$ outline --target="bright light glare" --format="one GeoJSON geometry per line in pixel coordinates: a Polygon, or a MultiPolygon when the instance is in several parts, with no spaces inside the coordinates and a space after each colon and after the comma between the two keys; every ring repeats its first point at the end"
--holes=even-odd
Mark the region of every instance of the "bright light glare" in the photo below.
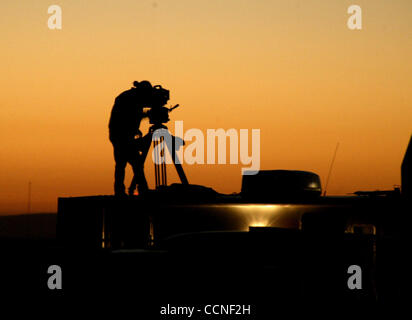
{"type": "Polygon", "coordinates": [[[244,229],[247,230],[251,227],[266,227],[270,226],[275,216],[281,208],[286,205],[262,204],[246,204],[244,205],[234,205],[233,208],[240,211],[246,220],[246,224],[244,229]]]}
{"type": "Polygon", "coordinates": [[[264,227],[268,226],[268,222],[266,221],[251,221],[251,225],[250,223],[249,227],[264,227]]]}
{"type": "Polygon", "coordinates": [[[237,209],[248,210],[246,211],[254,210],[271,211],[277,209],[278,209],[281,207],[289,206],[290,205],[266,204],[247,204],[243,205],[233,205],[230,207],[237,209]]]}

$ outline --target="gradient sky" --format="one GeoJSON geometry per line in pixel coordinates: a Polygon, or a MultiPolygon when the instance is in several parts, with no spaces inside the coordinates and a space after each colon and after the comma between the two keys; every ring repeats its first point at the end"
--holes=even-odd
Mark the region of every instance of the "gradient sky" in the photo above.
{"type": "MultiPolygon", "coordinates": [[[[186,128],[261,129],[261,168],[309,170],[319,174],[324,184],[336,143],[340,145],[328,189],[328,194],[344,194],[358,190],[390,189],[400,182],[400,165],[412,131],[412,0],[281,0],[155,0],[65,0],[61,1],[27,0],[1,0],[0,5],[0,142],[0,214],[27,212],[28,181],[32,181],[32,212],[56,212],[58,196],[112,194],[114,160],[106,126],[115,96],[130,87],[133,80],[147,79],[171,90],[171,104],[179,103],[181,107],[172,113],[172,120],[183,120],[186,128]],[[363,30],[353,32],[347,28],[347,7],[356,3],[363,8],[363,30]],[[53,4],[61,5],[63,13],[63,30],[49,30],[47,7],[53,4]]],[[[183,165],[190,182],[209,186],[226,193],[239,192],[241,179],[240,165],[183,165]]],[[[148,181],[153,187],[153,167],[148,163],[146,169],[148,181]]],[[[168,126],[173,131],[173,122],[168,126]]]]}

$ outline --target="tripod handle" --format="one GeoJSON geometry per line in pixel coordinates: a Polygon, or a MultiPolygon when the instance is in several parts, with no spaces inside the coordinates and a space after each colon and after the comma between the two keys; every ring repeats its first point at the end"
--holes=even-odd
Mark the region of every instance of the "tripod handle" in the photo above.
{"type": "Polygon", "coordinates": [[[180,104],[176,104],[176,105],[168,109],[169,113],[170,112],[180,106],[178,105],[180,104]]]}

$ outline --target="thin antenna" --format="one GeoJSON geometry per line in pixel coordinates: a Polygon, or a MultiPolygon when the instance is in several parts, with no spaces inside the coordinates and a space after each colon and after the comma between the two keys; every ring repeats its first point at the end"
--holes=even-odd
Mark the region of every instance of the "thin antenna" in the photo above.
{"type": "Polygon", "coordinates": [[[335,160],[339,145],[339,141],[336,146],[334,154],[332,160],[329,170],[326,183],[324,192],[323,196],[326,196],[327,189],[329,181],[329,180],[333,166],[335,160]]]}
{"type": "Polygon", "coordinates": [[[29,181],[28,186],[28,213],[31,213],[31,181],[29,181]]]}

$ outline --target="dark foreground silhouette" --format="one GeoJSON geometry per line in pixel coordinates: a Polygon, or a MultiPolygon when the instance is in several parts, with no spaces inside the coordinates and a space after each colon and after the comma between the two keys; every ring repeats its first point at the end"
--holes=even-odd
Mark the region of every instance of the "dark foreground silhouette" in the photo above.
{"type": "Polygon", "coordinates": [[[1,263],[0,268],[2,291],[11,296],[16,295],[21,299],[24,294],[31,299],[43,296],[53,299],[80,298],[90,301],[107,301],[119,311],[130,310],[138,317],[148,312],[148,319],[162,319],[160,312],[162,306],[170,305],[243,304],[252,306],[251,319],[276,318],[281,311],[319,314],[331,307],[336,308],[328,315],[337,315],[346,309],[351,315],[360,308],[368,310],[369,319],[376,308],[383,305],[404,305],[409,295],[408,278],[409,226],[406,222],[412,208],[408,186],[411,181],[411,142],[402,165],[402,184],[400,192],[368,192],[346,197],[321,197],[320,181],[315,174],[304,172],[269,171],[244,181],[239,195],[222,195],[209,188],[187,184],[163,186],[135,197],[98,196],[70,198],[60,198],[56,225],[57,238],[31,239],[4,237],[0,240],[1,263]],[[47,284],[51,275],[46,272],[51,265],[59,265],[63,273],[63,289],[51,291],[47,284]],[[361,289],[350,289],[348,267],[356,265],[363,271],[361,289]],[[260,186],[266,190],[271,187],[282,192],[269,193],[257,192],[260,186]],[[293,178],[296,183],[289,183],[288,175],[293,178]],[[287,188],[278,188],[285,180],[287,188]]]}

